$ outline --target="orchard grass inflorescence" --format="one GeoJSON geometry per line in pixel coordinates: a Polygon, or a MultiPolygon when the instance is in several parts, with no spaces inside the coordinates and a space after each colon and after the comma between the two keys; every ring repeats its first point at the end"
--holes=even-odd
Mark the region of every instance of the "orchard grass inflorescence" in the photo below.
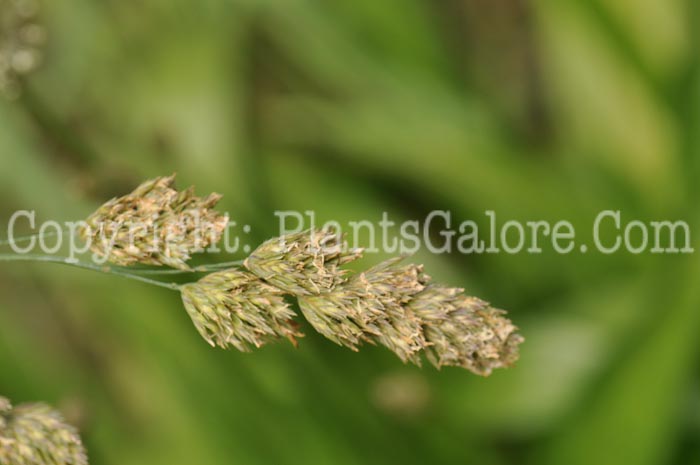
{"type": "MultiPolygon", "coordinates": [[[[118,275],[179,291],[185,308],[199,333],[210,345],[247,351],[281,339],[287,339],[295,345],[303,335],[294,319],[297,315],[286,297],[296,298],[300,312],[317,332],[338,344],[356,351],[363,343],[383,345],[405,362],[421,365],[423,356],[437,367],[458,366],[487,377],[493,369],[511,366],[518,358],[518,346],[524,340],[504,312],[477,298],[468,296],[460,289],[433,283],[421,265],[403,263],[404,257],[392,258],[363,272],[352,273],[342,266],[362,257],[362,249],[347,249],[341,234],[327,229],[313,229],[266,240],[243,261],[191,267],[187,263],[191,256],[217,244],[228,223],[228,217],[212,209],[222,196],[213,193],[203,198],[195,196],[192,188],[181,191],[175,190],[174,175],[145,181],[130,194],[108,201],[84,222],[79,234],[90,246],[94,258],[110,262],[113,266],[101,266],[91,263],[75,263],[52,256],[27,257],[34,260],[57,262],[118,275]],[[208,273],[200,280],[180,285],[146,277],[142,274],[194,273],[208,273]],[[173,270],[145,269],[131,265],[170,266],[173,270]]],[[[18,255],[0,257],[7,260],[24,258],[18,255]]]]}
{"type": "MultiPolygon", "coordinates": [[[[0,254],[0,261],[33,261],[58,263],[125,277],[180,292],[184,306],[198,332],[210,345],[247,352],[271,342],[286,339],[296,346],[298,338],[303,337],[288,298],[295,298],[301,313],[316,331],[338,344],[356,351],[365,343],[383,345],[405,362],[421,365],[423,356],[437,367],[456,366],[487,377],[494,369],[513,365],[518,360],[518,346],[524,340],[504,312],[477,298],[468,296],[460,289],[433,283],[421,265],[403,263],[404,257],[391,258],[363,272],[352,273],[342,266],[362,257],[362,249],[346,249],[342,235],[328,229],[315,229],[271,239],[263,243],[243,261],[189,267],[187,263],[193,255],[219,243],[229,218],[213,209],[222,196],[213,193],[203,198],[195,196],[192,187],[181,192],[174,188],[174,175],[146,181],[129,194],[107,202],[88,218],[77,232],[93,253],[93,262],[81,262],[72,258],[47,255],[0,254]],[[180,273],[206,273],[201,279],[182,285],[144,276],[180,273]],[[160,268],[133,267],[144,265],[160,268]]],[[[85,465],[87,460],[81,441],[74,429],[63,422],[59,414],[43,404],[24,405],[13,409],[9,401],[0,396],[0,465],[85,465]]]]}
{"type": "Polygon", "coordinates": [[[174,189],[174,175],[145,181],[130,194],[108,201],[88,218],[80,231],[82,238],[88,240],[92,250],[97,256],[117,265],[128,266],[133,264],[164,265],[180,269],[188,269],[186,263],[193,253],[202,252],[213,243],[218,243],[228,222],[228,217],[212,210],[221,198],[219,194],[212,193],[205,198],[196,197],[192,187],[180,192],[174,189]]]}
{"type": "MultiPolygon", "coordinates": [[[[494,309],[482,300],[465,295],[461,289],[434,284],[420,265],[402,264],[403,257],[390,259],[364,272],[352,274],[342,266],[360,258],[363,250],[346,248],[340,235],[330,230],[310,230],[267,240],[242,261],[247,272],[235,267],[218,269],[195,282],[173,287],[181,292],[183,303],[197,330],[210,345],[247,351],[280,339],[287,339],[296,345],[296,339],[303,336],[293,318],[297,316],[284,296],[296,297],[301,312],[315,330],[340,345],[356,350],[364,343],[384,345],[404,361],[420,365],[423,354],[434,366],[459,366],[480,375],[489,375],[493,369],[512,365],[518,359],[518,346],[523,340],[503,311],[494,309]]],[[[191,188],[178,192],[174,187],[174,176],[148,180],[130,194],[109,201],[88,218],[80,236],[91,240],[94,253],[119,266],[142,265],[165,265],[184,271],[191,270],[186,263],[192,255],[219,241],[229,219],[212,209],[221,197],[213,193],[203,199],[195,196],[191,188]],[[124,225],[141,225],[136,234],[124,225]]]]}

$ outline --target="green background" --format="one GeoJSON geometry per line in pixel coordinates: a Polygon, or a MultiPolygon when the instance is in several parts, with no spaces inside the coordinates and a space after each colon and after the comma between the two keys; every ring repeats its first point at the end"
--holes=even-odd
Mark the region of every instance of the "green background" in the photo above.
{"type": "MultiPolygon", "coordinates": [[[[179,186],[196,185],[198,193],[225,193],[221,206],[239,223],[254,226],[246,241],[253,246],[276,233],[275,209],[315,210],[319,221],[379,220],[384,210],[395,220],[424,218],[431,209],[451,210],[454,223],[471,218],[487,227],[484,210],[496,210],[499,219],[571,221],[589,246],[592,221],[601,209],[622,210],[623,221],[684,220],[698,227],[700,103],[700,8],[694,0],[498,0],[221,0],[65,0],[44,2],[40,17],[48,33],[44,66],[29,77],[19,100],[0,102],[0,216],[3,228],[16,209],[36,209],[39,221],[83,219],[103,201],[129,191],[146,178],[178,172],[179,186]]],[[[423,252],[414,257],[437,280],[460,287],[507,310],[526,338],[517,367],[481,379],[463,370],[407,367],[384,348],[368,347],[355,354],[320,337],[307,327],[298,349],[282,343],[247,354],[210,348],[195,331],[176,293],[108,276],[48,265],[12,263],[0,266],[0,392],[17,402],[43,399],[59,407],[81,431],[94,465],[293,464],[470,464],[635,465],[700,463],[699,303],[697,255],[558,253],[541,254],[434,255],[423,252]]],[[[383,258],[374,254],[363,261],[364,267],[383,258]]]]}

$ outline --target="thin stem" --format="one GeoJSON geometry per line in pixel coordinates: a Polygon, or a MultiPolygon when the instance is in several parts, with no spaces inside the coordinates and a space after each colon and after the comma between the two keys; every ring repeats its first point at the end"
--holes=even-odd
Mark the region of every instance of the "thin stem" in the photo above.
{"type": "Polygon", "coordinates": [[[6,245],[17,244],[27,242],[33,239],[43,237],[55,237],[63,234],[67,229],[62,229],[58,231],[47,232],[43,234],[39,233],[25,236],[15,237],[11,239],[6,239],[0,240],[0,245],[6,245]]]}
{"type": "Polygon", "coordinates": [[[65,257],[38,255],[20,255],[14,254],[10,255],[4,254],[0,254],[0,262],[23,261],[56,263],[107,274],[111,274],[157,286],[173,290],[180,290],[180,286],[174,283],[168,283],[151,279],[118,269],[109,266],[70,260],[69,258],[65,257]]]}
{"type": "Polygon", "coordinates": [[[217,269],[224,269],[243,265],[245,260],[235,260],[237,261],[224,262],[220,263],[216,263],[208,265],[204,265],[200,267],[196,267],[197,269],[201,269],[205,271],[209,271],[217,269]]]}
{"type": "Polygon", "coordinates": [[[193,273],[203,273],[221,270],[243,265],[243,260],[238,260],[236,261],[226,262],[203,265],[197,266],[187,270],[175,269],[132,269],[128,270],[131,274],[148,275],[171,275],[193,273]]]}

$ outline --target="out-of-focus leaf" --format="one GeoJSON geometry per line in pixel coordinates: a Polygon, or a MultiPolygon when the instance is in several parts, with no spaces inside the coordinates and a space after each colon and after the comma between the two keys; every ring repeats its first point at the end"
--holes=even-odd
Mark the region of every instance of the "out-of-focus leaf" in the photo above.
{"type": "Polygon", "coordinates": [[[640,333],[637,344],[591,395],[586,403],[586,407],[572,417],[552,440],[545,455],[547,463],[593,464],[602,463],[620,463],[639,465],[659,463],[668,457],[674,446],[674,436],[677,432],[676,420],[683,406],[679,400],[686,392],[686,385],[691,378],[690,369],[696,366],[697,356],[695,341],[700,315],[697,311],[698,293],[695,286],[690,286],[690,276],[697,276],[698,265],[689,261],[680,264],[671,277],[659,278],[670,284],[667,288],[658,292],[657,298],[647,302],[647,312],[655,312],[656,316],[646,332],[640,333]]]}
{"type": "Polygon", "coordinates": [[[564,150],[575,153],[578,158],[589,159],[593,165],[614,172],[620,183],[627,183],[654,213],[677,203],[682,192],[681,187],[675,181],[680,171],[678,134],[673,115],[665,104],[652,91],[651,83],[645,80],[606,42],[595,22],[580,10],[581,6],[565,2],[544,2],[536,2],[538,23],[541,28],[541,45],[544,50],[548,84],[555,107],[556,117],[568,143],[564,150]]]}

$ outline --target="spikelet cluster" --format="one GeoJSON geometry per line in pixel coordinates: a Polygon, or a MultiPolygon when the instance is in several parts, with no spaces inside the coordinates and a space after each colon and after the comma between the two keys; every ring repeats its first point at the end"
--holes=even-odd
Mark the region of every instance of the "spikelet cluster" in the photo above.
{"type": "Polygon", "coordinates": [[[429,285],[409,301],[408,306],[423,323],[424,333],[427,344],[425,350],[427,358],[436,366],[459,366],[481,375],[488,376],[493,369],[512,365],[518,359],[518,345],[525,340],[516,332],[517,328],[505,317],[505,312],[493,308],[486,302],[475,297],[464,295],[463,289],[447,287],[440,285],[429,285]]]}
{"type": "Polygon", "coordinates": [[[394,351],[404,362],[409,361],[420,363],[419,353],[426,344],[422,334],[421,322],[405,304],[412,295],[422,290],[427,279],[420,266],[412,265],[398,266],[400,258],[395,258],[380,264],[365,272],[355,275],[326,294],[298,297],[299,305],[305,317],[318,332],[337,343],[355,350],[364,342],[374,343],[379,342],[394,351]]]}
{"type": "Polygon", "coordinates": [[[345,280],[346,271],[338,267],[355,260],[361,256],[361,250],[344,250],[341,238],[336,232],[320,230],[302,232],[271,239],[259,246],[245,261],[245,265],[249,270],[276,287],[296,295],[312,295],[329,291],[345,280]]]}
{"type": "Polygon", "coordinates": [[[401,257],[388,260],[364,272],[351,275],[339,266],[360,257],[361,250],[343,251],[341,238],[332,231],[309,231],[266,241],[244,263],[250,272],[232,270],[214,273],[195,283],[183,286],[182,295],[185,306],[200,333],[211,345],[231,346],[245,351],[284,336],[291,340],[301,335],[290,320],[295,316],[282,297],[283,293],[297,297],[301,312],[316,331],[338,344],[356,351],[364,343],[385,345],[403,361],[420,365],[422,354],[437,367],[459,366],[481,375],[489,375],[493,369],[512,365],[518,359],[518,346],[523,340],[503,311],[494,309],[482,300],[464,295],[463,290],[432,284],[420,265],[401,264],[401,257]]]}
{"type": "Polygon", "coordinates": [[[0,397],[0,465],[88,465],[87,456],[77,431],[71,426],[66,424],[59,413],[44,404],[29,404],[21,405],[13,409],[10,403],[7,399],[0,397]]]}
{"type": "Polygon", "coordinates": [[[45,41],[45,31],[38,21],[39,5],[37,0],[0,0],[0,94],[7,98],[16,98],[20,92],[20,79],[35,70],[40,64],[42,57],[42,47],[45,41]]]}
{"type": "Polygon", "coordinates": [[[129,194],[109,201],[103,205],[87,219],[80,231],[81,237],[89,243],[92,252],[101,259],[119,265],[128,266],[136,263],[159,266],[164,265],[180,269],[188,269],[187,262],[192,254],[200,252],[219,241],[228,222],[228,217],[212,210],[222,196],[213,193],[204,198],[196,197],[192,187],[180,192],[174,189],[174,175],[146,181],[129,194]]]}
{"type": "Polygon", "coordinates": [[[181,289],[183,303],[195,326],[204,339],[211,345],[225,348],[230,345],[242,351],[250,351],[251,347],[259,348],[268,342],[281,338],[286,338],[295,343],[295,337],[302,337],[292,319],[295,315],[283,297],[284,292],[262,281],[254,275],[248,272],[232,269],[209,274],[197,282],[184,285],[181,289]]]}

